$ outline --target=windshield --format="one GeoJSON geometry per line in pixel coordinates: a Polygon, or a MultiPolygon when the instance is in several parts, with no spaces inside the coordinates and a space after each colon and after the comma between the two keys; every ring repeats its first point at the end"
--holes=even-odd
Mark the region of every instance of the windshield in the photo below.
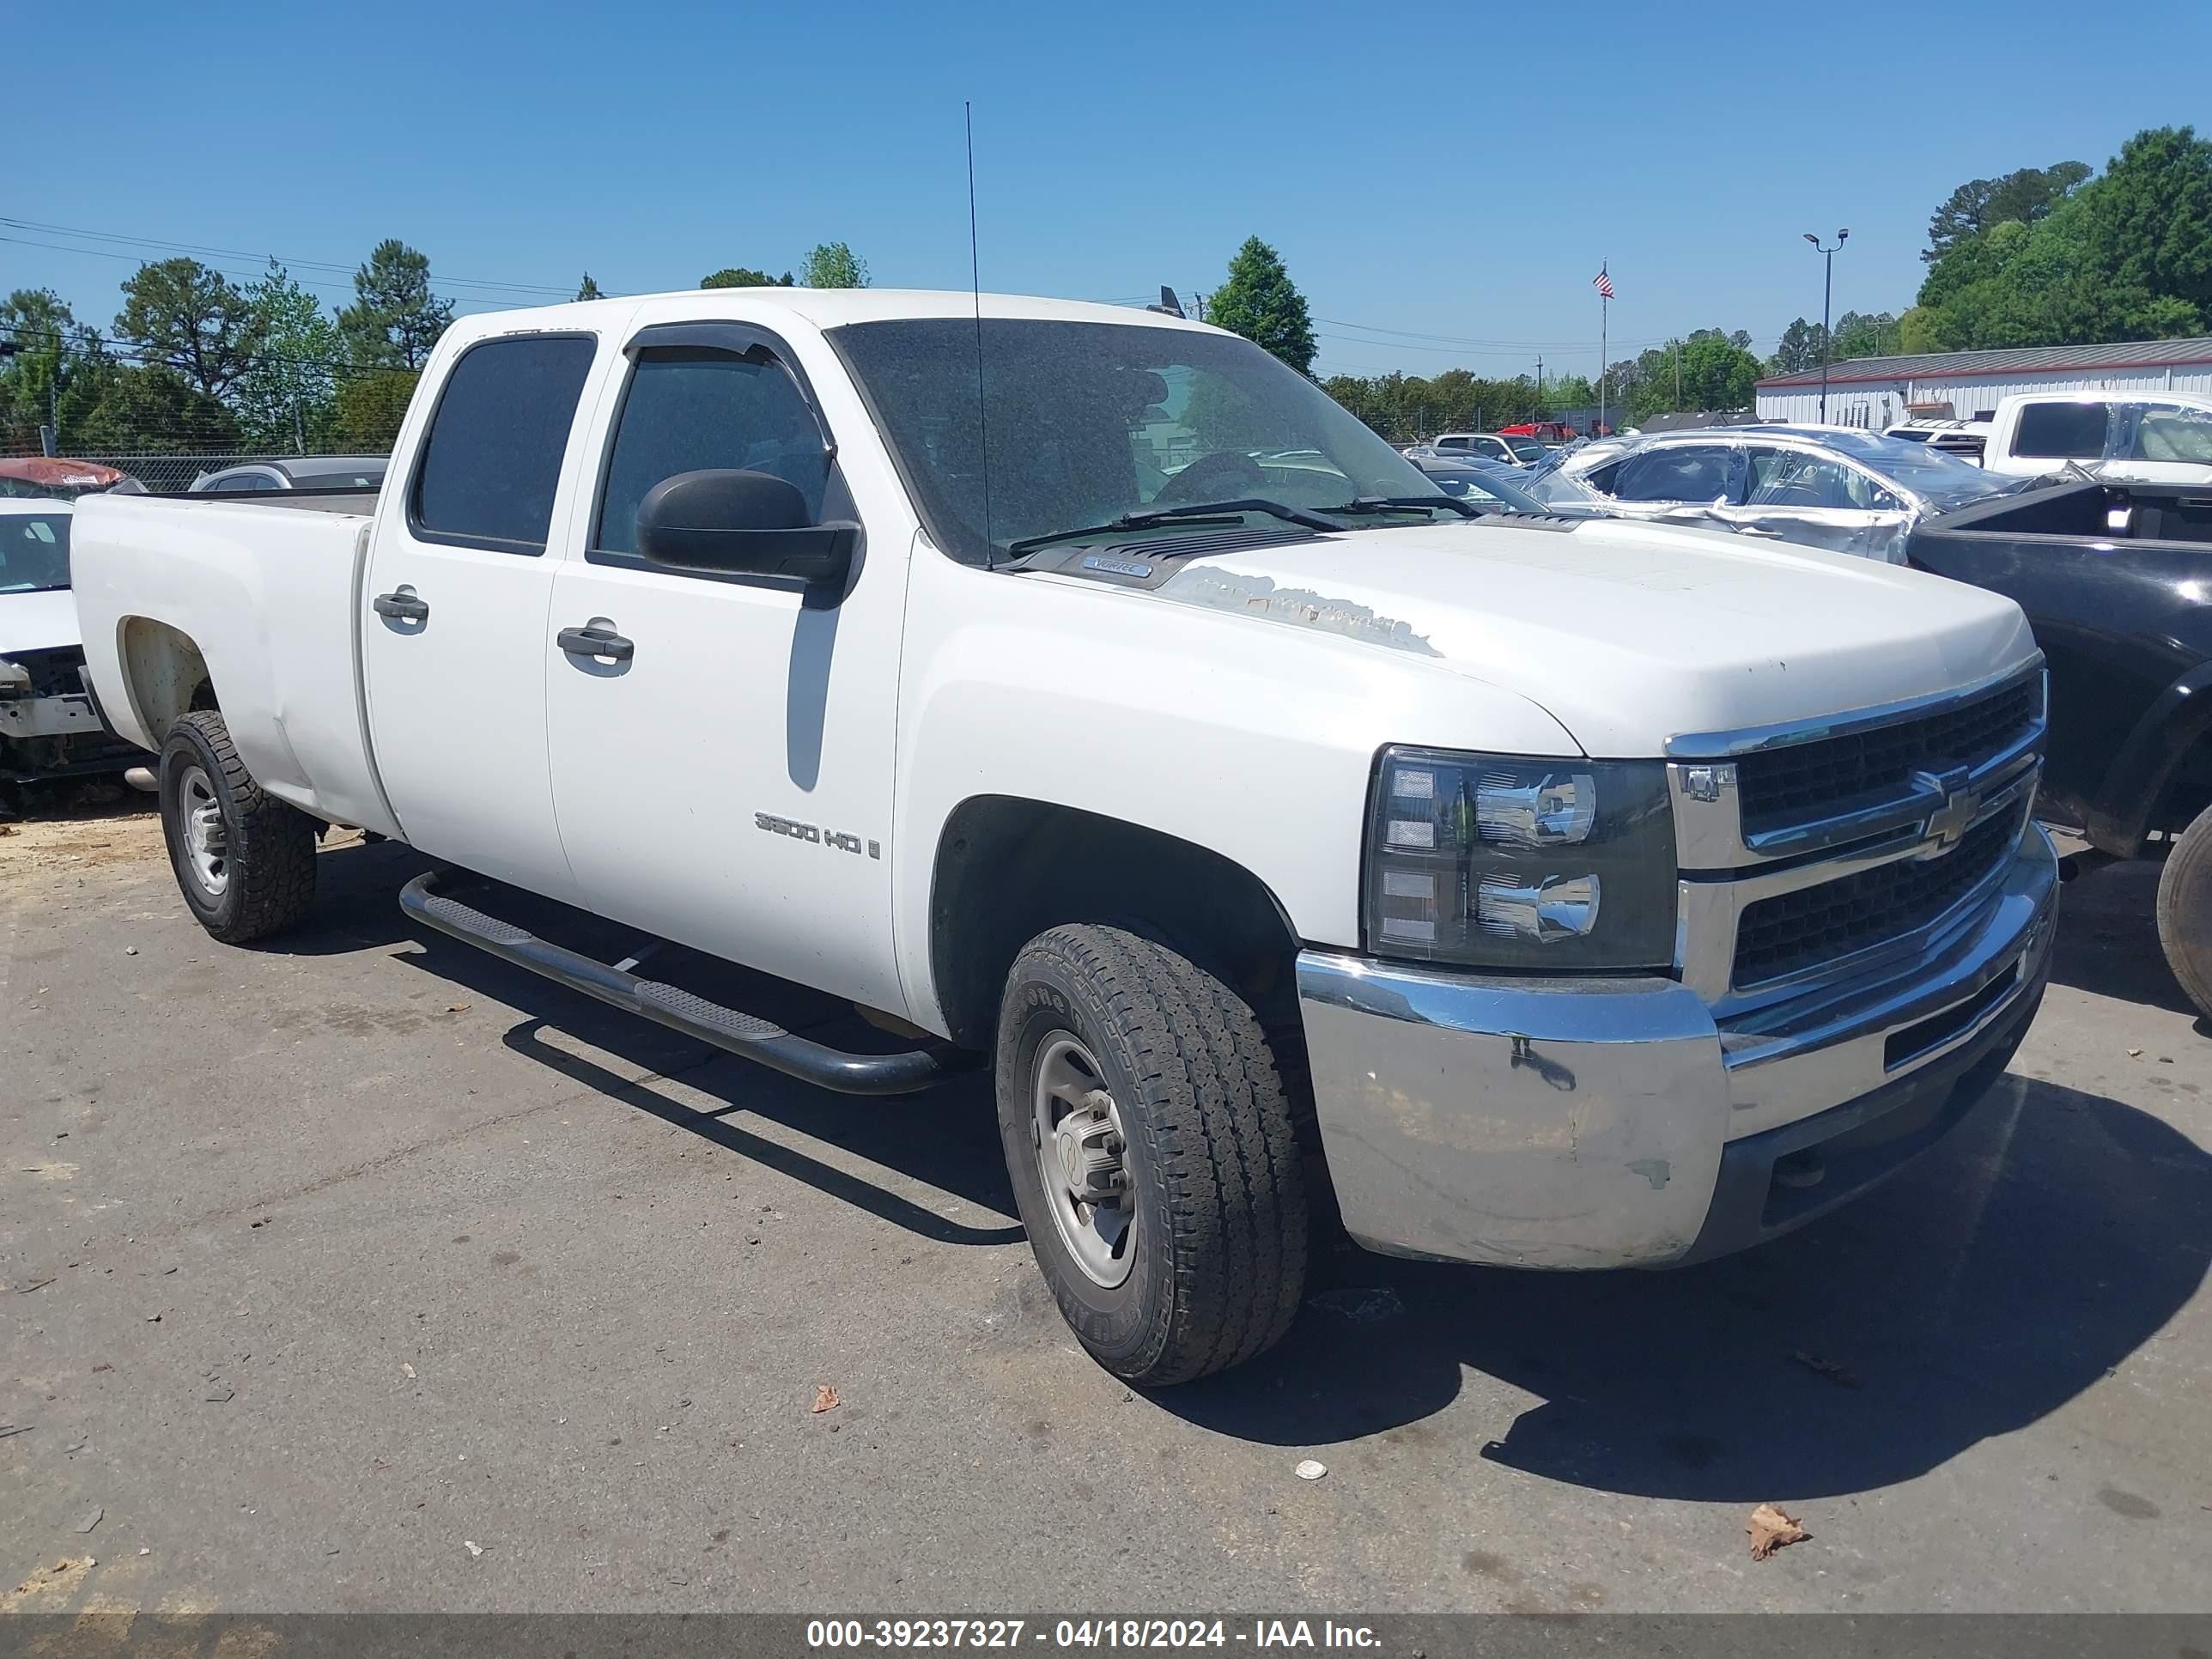
{"type": "MultiPolygon", "coordinates": [[[[867,398],[933,541],[954,557],[976,565],[1004,561],[1012,547],[1143,513],[1257,499],[1311,514],[1359,499],[1401,498],[1438,502],[1434,516],[1460,517],[1456,504],[1387,442],[1312,384],[1255,345],[1231,337],[1170,326],[987,318],[981,322],[983,428],[978,430],[978,324],[967,317],[851,324],[830,334],[867,398]],[[989,490],[983,489],[987,434],[989,490]]],[[[1345,515],[1347,531],[1419,520],[1418,516],[1345,515]]],[[[1252,523],[1276,522],[1257,511],[1245,514],[1252,523]]]]}
{"type": "Polygon", "coordinates": [[[70,585],[69,548],[70,518],[64,514],[10,513],[0,514],[0,593],[68,588],[70,585]]]}
{"type": "Polygon", "coordinates": [[[2186,407],[2153,404],[2142,407],[2136,416],[2132,439],[2123,459],[2142,461],[2212,464],[2212,413],[2186,407]]]}

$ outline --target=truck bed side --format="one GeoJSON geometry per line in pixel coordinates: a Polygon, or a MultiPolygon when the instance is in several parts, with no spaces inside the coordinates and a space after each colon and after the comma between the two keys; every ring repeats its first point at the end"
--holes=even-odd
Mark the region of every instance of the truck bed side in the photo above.
{"type": "Polygon", "coordinates": [[[284,504],[100,495],[80,502],[75,522],[72,576],[93,682],[109,720],[128,739],[157,750],[174,718],[193,706],[219,705],[241,757],[262,787],[319,817],[397,836],[370,755],[361,688],[356,621],[371,518],[333,507],[368,504],[366,497],[306,499],[284,504]]]}

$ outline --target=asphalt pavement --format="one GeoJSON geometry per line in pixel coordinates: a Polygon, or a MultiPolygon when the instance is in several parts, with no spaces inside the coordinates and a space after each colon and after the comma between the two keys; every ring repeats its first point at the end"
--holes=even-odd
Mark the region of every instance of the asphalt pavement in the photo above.
{"type": "MultiPolygon", "coordinates": [[[[0,1610],[2202,1610],[2212,1605],[2212,1045],[2156,955],[2148,864],[2102,868],[2066,890],[2055,984],[2010,1075],[1964,1129],[1864,1201],[1762,1250],[1680,1273],[1540,1277],[1328,1254],[1295,1333],[1261,1362],[1194,1387],[1133,1395],[1077,1350],[1029,1260],[980,1078],[907,1102],[847,1101],[717,1054],[407,925],[394,901],[417,857],[357,840],[325,848],[315,927],[264,949],[218,946],[185,915],[149,814],[134,811],[0,838],[0,1610]],[[1799,1519],[1810,1537],[1754,1562],[1745,1528],[1762,1502],[1799,1519]]],[[[866,1041],[847,1012],[770,988],[723,993],[837,1040],[866,1041]]]]}

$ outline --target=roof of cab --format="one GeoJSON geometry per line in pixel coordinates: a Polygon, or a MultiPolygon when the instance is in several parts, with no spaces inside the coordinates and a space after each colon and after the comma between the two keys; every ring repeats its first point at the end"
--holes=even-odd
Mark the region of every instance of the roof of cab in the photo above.
{"type": "Polygon", "coordinates": [[[457,319],[456,331],[471,339],[517,331],[697,319],[765,319],[778,313],[793,315],[823,331],[867,321],[973,316],[979,310],[985,318],[1154,325],[1220,332],[1205,325],[1144,309],[1086,301],[957,290],[854,289],[754,287],[689,290],[487,313],[457,319]]]}

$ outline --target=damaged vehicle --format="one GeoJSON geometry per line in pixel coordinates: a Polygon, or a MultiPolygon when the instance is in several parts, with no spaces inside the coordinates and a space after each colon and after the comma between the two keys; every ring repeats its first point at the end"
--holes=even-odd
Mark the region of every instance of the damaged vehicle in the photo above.
{"type": "Polygon", "coordinates": [[[1704,526],[1894,563],[1905,563],[1906,542],[1917,522],[2019,486],[1927,445],[1844,428],[1794,428],[1778,426],[1693,429],[1650,435],[1617,449],[1593,444],[1567,455],[1549,477],[1577,480],[1611,501],[1622,515],[1650,521],[1704,526]]]}
{"type": "Polygon", "coordinates": [[[146,756],[108,731],[82,679],[84,658],[70,583],[71,503],[56,500],[0,498],[0,816],[15,813],[25,786],[82,776],[119,773],[145,760],[146,756]]]}
{"type": "Polygon", "coordinates": [[[2163,855],[2154,916],[2162,950],[2177,980],[2207,1020],[2212,1020],[2212,501],[2202,483],[2106,477],[2044,485],[1923,522],[1910,541],[1912,566],[2003,594],[2022,606],[2046,655],[2051,684],[2051,746],[2037,811],[2047,821],[2075,831],[2090,845],[2074,864],[2163,855]]]}
{"type": "Polygon", "coordinates": [[[76,578],[94,684],[118,728],[159,750],[161,819],[184,905],[219,940],[271,939],[310,915],[321,823],[358,825],[437,860],[397,895],[414,924],[770,1068],[853,1096],[906,1095],[970,1069],[987,1080],[919,1110],[989,1109],[1036,1262],[1082,1346],[1133,1384],[1176,1383],[1251,1359],[1297,1318],[1317,1211],[1375,1250],[1537,1269],[1668,1267],[1753,1246],[1850,1200],[1957,1125],[2002,1073],[2038,1008],[2050,969],[2057,861],[2030,815],[2044,733],[2042,659],[2014,602],[1906,569],[1629,521],[1487,512],[1446,493],[1310,381],[1245,339],[1162,313],[967,292],[725,289],[457,318],[428,359],[378,497],[96,499],[80,510],[76,578]],[[857,1005],[874,1028],[840,1042],[710,998],[660,939],[857,1005]],[[617,960],[579,949],[595,930],[515,890],[592,913],[632,936],[617,960]]]}

